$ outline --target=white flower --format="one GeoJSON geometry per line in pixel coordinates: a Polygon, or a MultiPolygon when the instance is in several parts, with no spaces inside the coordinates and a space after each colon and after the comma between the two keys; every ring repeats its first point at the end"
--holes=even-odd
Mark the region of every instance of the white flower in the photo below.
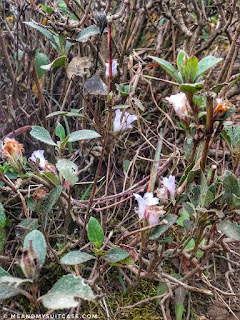
{"type": "MultiPolygon", "coordinates": [[[[112,75],[114,78],[117,74],[118,73],[117,70],[118,63],[117,60],[112,60],[112,75]]],[[[109,77],[109,63],[105,63],[106,67],[106,76],[109,77]]]]}
{"type": "Polygon", "coordinates": [[[151,192],[146,192],[142,198],[139,194],[133,194],[138,203],[138,211],[139,219],[143,219],[146,215],[145,216],[146,210],[146,206],[151,206],[156,205],[159,203],[159,199],[155,197],[153,197],[153,193],[151,192]]]}
{"type": "Polygon", "coordinates": [[[132,115],[126,112],[121,112],[120,109],[117,109],[115,112],[115,118],[113,124],[113,131],[116,132],[120,130],[124,130],[128,128],[132,128],[132,127],[131,123],[136,120],[137,120],[137,116],[136,115],[132,115]]]}
{"type": "Polygon", "coordinates": [[[170,197],[172,199],[174,198],[175,190],[175,176],[170,175],[168,178],[166,177],[163,178],[162,182],[165,188],[169,191],[170,197]]]}
{"type": "Polygon", "coordinates": [[[46,165],[46,161],[47,162],[44,157],[44,150],[37,150],[35,151],[34,151],[29,159],[35,163],[37,162],[37,158],[38,159],[40,160],[39,165],[39,166],[41,169],[45,169],[46,165]]]}
{"type": "Polygon", "coordinates": [[[166,97],[166,101],[167,100],[172,104],[175,111],[179,117],[180,119],[185,118],[188,116],[188,109],[189,103],[187,98],[185,94],[183,93],[179,93],[177,94],[169,96],[171,97],[166,97]]]}

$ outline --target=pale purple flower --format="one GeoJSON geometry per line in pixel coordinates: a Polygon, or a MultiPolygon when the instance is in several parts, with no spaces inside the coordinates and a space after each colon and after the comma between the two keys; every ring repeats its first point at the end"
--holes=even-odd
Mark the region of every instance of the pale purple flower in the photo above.
{"type": "Polygon", "coordinates": [[[120,130],[124,130],[132,127],[131,123],[136,120],[137,120],[137,116],[136,115],[132,115],[127,112],[121,112],[120,109],[117,109],[115,112],[115,118],[113,124],[113,131],[116,132],[120,130]]]}
{"type": "Polygon", "coordinates": [[[148,216],[148,221],[150,226],[160,223],[159,222],[160,215],[157,213],[150,213],[148,216]]]}
{"type": "Polygon", "coordinates": [[[186,93],[179,93],[177,94],[169,96],[171,97],[166,97],[166,100],[173,105],[173,107],[179,118],[187,120],[188,114],[189,103],[186,95],[184,94],[186,93]]]}
{"type": "MultiPolygon", "coordinates": [[[[114,78],[117,74],[118,73],[117,68],[118,64],[117,60],[112,60],[112,75],[114,78]]],[[[106,67],[106,76],[109,77],[109,63],[105,63],[106,67]]]]}
{"type": "Polygon", "coordinates": [[[176,187],[175,186],[175,176],[170,175],[169,177],[164,177],[162,180],[163,187],[161,188],[157,188],[157,195],[159,199],[160,199],[163,204],[167,204],[167,201],[170,195],[170,199],[173,199],[174,197],[176,187]]]}
{"type": "Polygon", "coordinates": [[[172,199],[174,198],[175,190],[175,176],[170,175],[168,178],[166,177],[163,178],[162,182],[165,188],[169,191],[170,197],[172,199]]]}
{"type": "Polygon", "coordinates": [[[35,151],[34,151],[29,159],[35,163],[37,162],[37,160],[38,158],[40,162],[39,163],[39,167],[44,170],[46,165],[46,161],[44,157],[44,150],[37,150],[35,151]]]}

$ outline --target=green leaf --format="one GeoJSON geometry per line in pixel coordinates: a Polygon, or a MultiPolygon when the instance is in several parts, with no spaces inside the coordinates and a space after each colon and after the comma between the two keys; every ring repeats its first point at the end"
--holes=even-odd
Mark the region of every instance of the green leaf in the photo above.
{"type": "Polygon", "coordinates": [[[189,202],[186,202],[182,204],[183,208],[189,215],[189,216],[194,217],[196,216],[196,210],[193,204],[189,202]]]}
{"type": "Polygon", "coordinates": [[[62,140],[66,139],[65,138],[65,130],[63,126],[59,123],[58,122],[55,132],[56,136],[57,136],[62,140]]]}
{"type": "Polygon", "coordinates": [[[44,75],[46,71],[41,68],[42,65],[48,64],[48,57],[43,53],[39,53],[41,52],[37,51],[35,57],[35,63],[38,79],[41,79],[43,75],[44,75]]]}
{"type": "Polygon", "coordinates": [[[66,55],[62,55],[64,56],[61,56],[55,59],[52,63],[45,65],[41,65],[41,68],[45,70],[49,70],[57,67],[64,66],[66,65],[66,55]]]}
{"type": "Polygon", "coordinates": [[[91,243],[98,249],[100,249],[103,243],[104,239],[104,233],[102,228],[100,224],[96,218],[91,217],[88,223],[88,238],[91,243]]]}
{"type": "Polygon", "coordinates": [[[195,81],[204,73],[209,69],[211,68],[223,60],[223,58],[216,58],[212,56],[208,56],[204,58],[198,63],[198,68],[196,76],[194,80],[195,81]]]}
{"type": "Polygon", "coordinates": [[[71,275],[73,274],[69,274],[64,276],[55,283],[48,293],[41,297],[43,305],[47,308],[56,310],[57,309],[65,309],[74,308],[78,306],[79,302],[74,298],[80,298],[86,300],[94,300],[94,295],[92,290],[89,285],[85,284],[83,278],[79,276],[71,275]]]}
{"type": "Polygon", "coordinates": [[[235,240],[240,241],[240,226],[235,223],[231,223],[230,221],[226,220],[217,224],[218,229],[223,232],[226,236],[235,240]]]}
{"type": "Polygon", "coordinates": [[[59,111],[57,111],[55,112],[53,112],[47,115],[46,118],[47,119],[51,118],[52,117],[61,115],[65,115],[69,117],[85,118],[87,118],[81,114],[80,114],[76,112],[59,111]]]}
{"type": "Polygon", "coordinates": [[[45,128],[38,126],[33,126],[31,131],[30,134],[35,138],[40,141],[45,143],[49,145],[55,146],[57,145],[52,139],[49,133],[45,128]]]}
{"type": "Polygon", "coordinates": [[[98,26],[97,26],[94,25],[90,26],[81,31],[76,37],[75,40],[80,42],[84,42],[83,43],[88,41],[89,40],[91,36],[96,36],[94,35],[100,34],[100,30],[98,26]]]}
{"type": "Polygon", "coordinates": [[[53,207],[57,202],[60,196],[62,191],[62,187],[61,186],[57,186],[57,187],[50,191],[50,192],[47,199],[41,208],[40,212],[45,215],[46,215],[51,211],[53,207]]]}
{"type": "Polygon", "coordinates": [[[157,239],[163,234],[176,222],[177,218],[177,216],[173,214],[167,214],[163,219],[168,221],[168,223],[164,225],[161,225],[155,228],[155,229],[149,237],[149,240],[155,240],[157,239]]]}
{"type": "MultiPolygon", "coordinates": [[[[58,177],[52,173],[46,172],[42,173],[49,179],[57,186],[61,185],[60,184],[58,177]]],[[[42,174],[41,177],[43,177],[42,174]]]]}
{"type": "Polygon", "coordinates": [[[6,220],[6,216],[4,210],[4,208],[1,202],[0,203],[0,227],[4,227],[5,225],[6,220]]]}
{"type": "Polygon", "coordinates": [[[187,57],[187,55],[185,51],[181,50],[178,54],[177,59],[177,63],[178,69],[182,77],[183,77],[183,72],[187,57]]]}
{"type": "Polygon", "coordinates": [[[81,264],[90,260],[95,259],[96,258],[92,255],[88,254],[84,252],[77,251],[73,251],[68,253],[63,257],[62,256],[61,261],[60,259],[61,264],[70,265],[74,265],[81,264]]]}
{"type": "Polygon", "coordinates": [[[186,84],[181,84],[179,87],[181,91],[188,95],[192,95],[191,96],[195,94],[196,92],[200,91],[203,87],[203,83],[193,83],[195,84],[188,83],[184,83],[186,84]]]}
{"type": "Polygon", "coordinates": [[[72,132],[70,135],[68,142],[72,142],[81,140],[92,139],[100,137],[100,134],[92,130],[77,130],[79,131],[72,132]]]}
{"type": "Polygon", "coordinates": [[[29,246],[29,240],[32,240],[32,246],[33,248],[37,253],[39,257],[40,265],[43,265],[45,261],[46,253],[46,244],[45,239],[43,235],[40,231],[36,230],[34,230],[28,234],[27,235],[24,240],[23,247],[26,250],[28,250],[29,246]]]}
{"type": "Polygon", "coordinates": [[[31,282],[31,280],[27,279],[22,279],[15,277],[14,277],[2,268],[0,266],[0,300],[6,299],[12,297],[13,297],[21,293],[21,288],[18,288],[19,285],[25,282],[31,282]]]}
{"type": "Polygon", "coordinates": [[[0,253],[3,252],[4,247],[6,239],[6,232],[4,228],[0,227],[0,253]]]}
{"type": "Polygon", "coordinates": [[[108,250],[107,254],[103,256],[103,259],[110,263],[115,263],[123,260],[129,256],[129,253],[126,251],[120,248],[116,247],[117,248],[113,248],[109,250],[108,250]]]}
{"type": "Polygon", "coordinates": [[[33,28],[37,30],[43,34],[44,36],[50,40],[51,44],[54,48],[55,50],[59,52],[59,48],[54,38],[53,32],[52,34],[49,30],[48,30],[44,28],[33,22],[24,22],[24,23],[33,28]]]}
{"type": "Polygon", "coordinates": [[[224,197],[230,209],[234,209],[233,194],[234,194],[238,197],[240,197],[240,189],[239,185],[238,180],[234,174],[227,170],[224,173],[223,179],[223,183],[224,197]]]}
{"type": "Polygon", "coordinates": [[[30,231],[37,230],[39,226],[38,223],[38,219],[34,219],[30,218],[28,219],[26,219],[20,222],[17,226],[28,230],[30,231]]]}
{"type": "Polygon", "coordinates": [[[152,56],[149,56],[149,58],[151,58],[157,62],[167,73],[171,76],[180,84],[183,82],[176,69],[168,62],[160,58],[152,56]]]}
{"type": "Polygon", "coordinates": [[[140,110],[145,111],[145,108],[139,99],[135,98],[130,99],[135,103],[140,110]]]}
{"type": "Polygon", "coordinates": [[[28,207],[28,208],[34,212],[37,211],[35,209],[34,202],[32,198],[27,197],[26,199],[26,203],[28,207]]]}
{"type": "Polygon", "coordinates": [[[77,175],[78,169],[77,165],[72,162],[72,161],[65,159],[59,159],[56,164],[56,166],[58,170],[65,180],[72,186],[76,184],[78,180],[78,176],[77,175]]]}
{"type": "Polygon", "coordinates": [[[196,57],[194,56],[188,59],[184,67],[183,72],[183,77],[185,82],[189,82],[193,83],[196,77],[198,66],[198,61],[196,57]]]}

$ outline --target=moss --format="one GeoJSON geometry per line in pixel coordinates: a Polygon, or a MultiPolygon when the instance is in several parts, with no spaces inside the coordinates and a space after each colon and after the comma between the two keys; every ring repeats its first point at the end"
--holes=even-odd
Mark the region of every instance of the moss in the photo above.
{"type": "MultiPolygon", "coordinates": [[[[146,303],[140,305],[134,308],[123,310],[118,310],[119,307],[129,306],[148,298],[157,295],[157,284],[148,280],[139,280],[137,288],[128,288],[126,295],[123,295],[123,291],[115,288],[114,292],[105,297],[106,304],[112,319],[121,320],[144,320],[148,319],[155,320],[159,320],[163,319],[161,309],[157,301],[153,300],[146,303]]],[[[98,313],[98,319],[105,320],[106,318],[106,314],[103,314],[103,308],[99,305],[97,306],[91,303],[91,313],[98,313]]],[[[114,284],[117,284],[115,277],[114,284]]],[[[87,307],[84,305],[84,309],[87,307]]]]}

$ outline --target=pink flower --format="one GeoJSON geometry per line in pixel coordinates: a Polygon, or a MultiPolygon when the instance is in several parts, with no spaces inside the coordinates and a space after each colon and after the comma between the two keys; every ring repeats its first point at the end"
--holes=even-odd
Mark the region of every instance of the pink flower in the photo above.
{"type": "Polygon", "coordinates": [[[143,197],[138,194],[133,194],[138,203],[138,212],[139,218],[140,220],[144,218],[145,217],[148,219],[149,225],[154,225],[158,223],[161,215],[165,214],[165,212],[162,207],[157,206],[158,202],[159,204],[159,199],[155,197],[153,197],[153,193],[151,192],[146,192],[143,197]]]}
{"type": "Polygon", "coordinates": [[[132,115],[126,112],[121,112],[120,109],[117,109],[115,112],[115,118],[113,124],[113,131],[116,132],[122,130],[129,129],[127,128],[132,128],[132,127],[131,123],[136,120],[137,120],[137,116],[136,115],[132,115]]]}

